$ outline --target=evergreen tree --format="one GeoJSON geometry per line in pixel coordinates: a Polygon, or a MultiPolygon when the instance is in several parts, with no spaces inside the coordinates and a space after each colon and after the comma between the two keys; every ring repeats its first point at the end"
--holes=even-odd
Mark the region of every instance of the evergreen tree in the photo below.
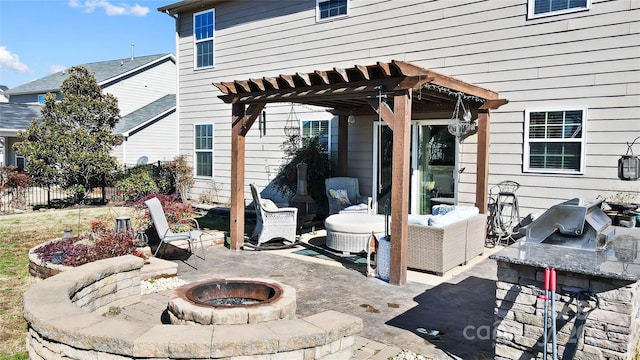
{"type": "Polygon", "coordinates": [[[27,171],[38,184],[45,186],[58,185],[65,189],[74,191],[78,200],[82,200],[92,188],[103,184],[105,178],[119,167],[117,161],[111,154],[113,147],[121,143],[121,139],[111,134],[120,117],[117,100],[112,94],[103,94],[93,74],[83,67],[69,68],[69,76],[63,83],[60,90],[62,100],[56,102],[56,96],[50,93],[45,96],[45,102],[41,109],[42,122],[34,120],[26,130],[19,133],[23,141],[14,145],[16,152],[25,156],[27,171]]]}

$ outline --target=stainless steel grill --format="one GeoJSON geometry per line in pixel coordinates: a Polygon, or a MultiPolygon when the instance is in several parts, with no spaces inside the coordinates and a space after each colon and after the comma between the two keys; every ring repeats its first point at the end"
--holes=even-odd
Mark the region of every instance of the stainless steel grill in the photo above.
{"type": "Polygon", "coordinates": [[[615,233],[615,229],[612,225],[612,221],[601,209],[602,200],[586,201],[579,198],[574,198],[551,207],[531,223],[520,229],[521,234],[527,237],[523,240],[527,242],[543,243],[579,249],[596,250],[606,249],[609,242],[615,233]]]}

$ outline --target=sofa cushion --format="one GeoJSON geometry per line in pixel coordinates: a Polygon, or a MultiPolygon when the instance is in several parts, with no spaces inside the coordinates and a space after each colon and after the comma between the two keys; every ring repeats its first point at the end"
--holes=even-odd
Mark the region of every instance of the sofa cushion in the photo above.
{"type": "Polygon", "coordinates": [[[409,214],[408,219],[408,224],[428,226],[429,224],[429,219],[433,216],[431,215],[421,215],[409,214]]]}
{"type": "Polygon", "coordinates": [[[386,229],[385,224],[385,216],[377,214],[353,213],[341,213],[332,215],[326,218],[324,224],[326,230],[328,231],[346,233],[359,234],[384,233],[386,229]]]}
{"type": "Polygon", "coordinates": [[[447,213],[443,215],[436,215],[432,216],[429,220],[429,225],[436,227],[441,227],[460,221],[467,219],[479,214],[479,209],[475,207],[467,206],[456,206],[454,210],[447,213]]]}

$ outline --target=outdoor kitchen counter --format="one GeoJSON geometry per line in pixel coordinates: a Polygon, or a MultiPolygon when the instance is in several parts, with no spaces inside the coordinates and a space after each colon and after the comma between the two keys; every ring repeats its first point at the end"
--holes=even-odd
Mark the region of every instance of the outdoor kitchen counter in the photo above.
{"type": "Polygon", "coordinates": [[[640,280],[640,259],[638,255],[640,248],[640,228],[630,228],[616,227],[615,235],[610,240],[605,250],[594,251],[542,243],[527,242],[526,237],[522,239],[489,257],[500,262],[527,265],[540,268],[553,267],[557,270],[607,278],[635,281],[640,280]]]}

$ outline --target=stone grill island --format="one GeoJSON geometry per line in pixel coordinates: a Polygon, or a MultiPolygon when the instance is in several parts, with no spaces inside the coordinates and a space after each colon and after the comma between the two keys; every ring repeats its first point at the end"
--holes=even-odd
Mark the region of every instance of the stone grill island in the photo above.
{"type": "MultiPolygon", "coordinates": [[[[635,359],[640,332],[640,260],[638,254],[640,246],[640,228],[630,228],[612,227],[610,221],[602,211],[598,201],[587,203],[579,199],[573,199],[549,209],[525,228],[526,236],[490,257],[497,261],[495,321],[495,359],[519,359],[542,358],[544,346],[544,297],[544,282],[545,268],[554,268],[556,273],[555,309],[557,354],[559,359],[635,359]]],[[[548,357],[552,354],[551,328],[549,324],[548,357]]],[[[547,302],[549,319],[553,316],[550,303],[547,302]]]]}

